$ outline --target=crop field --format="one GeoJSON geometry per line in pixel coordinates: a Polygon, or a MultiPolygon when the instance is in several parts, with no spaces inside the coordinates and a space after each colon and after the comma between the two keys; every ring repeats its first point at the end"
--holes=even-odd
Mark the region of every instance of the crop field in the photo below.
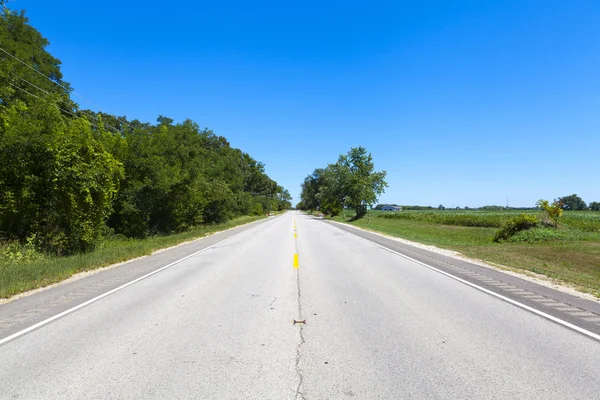
{"type": "MultiPolygon", "coordinates": [[[[519,210],[501,211],[454,210],[422,211],[408,210],[399,212],[371,211],[370,214],[372,217],[392,219],[400,219],[418,221],[429,223],[455,226],[499,228],[509,219],[522,213],[536,215],[543,220],[543,212],[532,210],[523,211],[519,210]]],[[[584,211],[566,211],[560,221],[563,227],[580,230],[584,232],[600,232],[600,212],[584,211]]]]}

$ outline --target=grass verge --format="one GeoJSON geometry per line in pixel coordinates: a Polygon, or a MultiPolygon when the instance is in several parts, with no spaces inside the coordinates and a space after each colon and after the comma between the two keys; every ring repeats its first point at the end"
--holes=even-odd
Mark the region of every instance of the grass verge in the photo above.
{"type": "Polygon", "coordinates": [[[106,239],[93,251],[88,253],[62,257],[52,256],[42,256],[41,258],[16,261],[0,258],[0,298],[7,298],[20,293],[64,280],[77,273],[91,270],[150,254],[154,251],[206,236],[213,233],[265,218],[264,216],[247,216],[234,219],[225,223],[198,227],[189,231],[171,235],[149,237],[145,239],[132,239],[117,237],[106,239]]]}
{"type": "Polygon", "coordinates": [[[571,284],[581,291],[600,297],[600,240],[595,236],[580,240],[552,240],[533,243],[512,242],[499,244],[492,241],[497,229],[493,228],[442,225],[409,219],[387,218],[364,218],[353,222],[343,217],[336,217],[332,220],[348,223],[355,226],[422,243],[460,252],[468,257],[479,259],[515,270],[529,271],[547,276],[553,279],[571,284]]]}

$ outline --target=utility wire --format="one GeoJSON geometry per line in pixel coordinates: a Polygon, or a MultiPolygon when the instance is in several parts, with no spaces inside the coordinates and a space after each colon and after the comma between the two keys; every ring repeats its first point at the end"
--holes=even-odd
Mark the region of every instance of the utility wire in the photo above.
{"type": "Polygon", "coordinates": [[[5,53],[22,64],[26,66],[42,76],[47,79],[59,86],[65,90],[70,93],[73,90],[68,88],[53,80],[35,68],[26,63],[18,58],[7,51],[0,47],[0,51],[4,52],[5,53]]]}
{"type": "MultiPolygon", "coordinates": [[[[10,82],[8,83],[15,88],[20,90],[38,99],[43,100],[41,97],[26,90],[10,82]]],[[[64,109],[53,103],[52,104],[60,110],[72,116],[77,118],[77,115],[69,111],[64,109]]],[[[89,121],[92,125],[98,129],[100,128],[95,124],[93,122],[89,121]]]]}
{"type": "MultiPolygon", "coordinates": [[[[99,109],[101,112],[105,112],[99,106],[95,104],[83,97],[74,92],[73,89],[68,88],[65,86],[55,81],[38,70],[15,56],[1,47],[0,46],[0,51],[1,51],[8,55],[22,64],[26,66],[58,86],[65,90],[69,93],[85,101],[99,109]]],[[[127,121],[121,120],[117,116],[116,118],[120,121],[124,123],[133,128],[127,121]]]]}
{"type": "MultiPolygon", "coordinates": [[[[20,77],[20,79],[32,86],[43,92],[48,95],[51,96],[52,94],[44,89],[32,83],[25,79],[20,77]]],[[[89,117],[93,118],[97,121],[100,122],[100,121],[97,117],[92,114],[89,114],[82,110],[78,111],[89,117]]],[[[118,129],[108,124],[104,123],[104,121],[103,120],[103,124],[108,127],[112,129],[117,133],[121,133],[118,129]]]]}

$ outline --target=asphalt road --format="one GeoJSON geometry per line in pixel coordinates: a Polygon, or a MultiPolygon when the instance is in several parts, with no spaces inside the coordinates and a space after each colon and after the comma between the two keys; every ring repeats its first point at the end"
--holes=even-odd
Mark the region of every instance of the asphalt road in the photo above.
{"type": "MultiPolygon", "coordinates": [[[[52,289],[0,307],[0,317],[7,321],[10,313],[18,323],[0,329],[0,338],[13,337],[0,345],[0,399],[190,399],[496,399],[600,399],[600,341],[396,254],[340,228],[300,213],[291,213],[195,243],[197,254],[144,278],[147,272],[126,274],[130,279],[143,278],[96,301],[97,293],[78,289],[88,281],[101,289],[92,276],[80,281],[69,303],[39,308],[62,289],[52,289]],[[46,324],[44,320],[61,312],[66,314],[46,324]],[[21,330],[36,323],[40,326],[20,335],[21,330]]],[[[139,266],[156,264],[157,257],[171,257],[164,265],[191,254],[191,248],[185,246],[139,261],[139,266]]],[[[121,287],[124,280],[114,287],[106,286],[103,293],[121,287]]]]}

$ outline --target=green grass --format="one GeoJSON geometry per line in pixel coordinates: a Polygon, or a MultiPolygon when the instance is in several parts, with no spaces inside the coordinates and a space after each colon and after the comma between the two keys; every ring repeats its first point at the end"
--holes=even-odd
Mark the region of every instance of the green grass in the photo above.
{"type": "MultiPolygon", "coordinates": [[[[493,237],[498,228],[490,227],[452,225],[447,222],[460,213],[472,221],[495,212],[483,212],[474,217],[468,214],[479,213],[475,211],[452,211],[453,216],[448,218],[441,216],[432,217],[428,215],[418,216],[417,213],[428,214],[430,211],[415,211],[392,213],[396,215],[410,213],[410,217],[384,217],[387,213],[375,212],[362,219],[355,221],[349,221],[349,213],[332,219],[394,236],[459,252],[469,257],[484,260],[514,270],[529,271],[545,275],[553,279],[572,284],[581,290],[600,297],[600,232],[596,227],[600,222],[600,213],[588,212],[566,212],[559,229],[538,228],[522,232],[514,236],[511,241],[503,243],[493,243],[493,237]]],[[[503,218],[509,218],[519,213],[498,211],[503,218]]],[[[496,220],[496,216],[491,215],[490,220],[496,220]]],[[[449,211],[441,211],[433,213],[445,213],[449,211]]]]}
{"type": "Polygon", "coordinates": [[[160,249],[205,236],[212,233],[265,218],[264,216],[250,216],[237,218],[222,224],[201,226],[186,232],[171,235],[150,237],[146,239],[131,239],[116,237],[104,240],[94,251],[88,253],[62,257],[52,256],[47,256],[31,251],[25,246],[9,249],[6,244],[0,248],[0,298],[6,298],[25,291],[45,286],[68,278],[76,273],[95,269],[149,254],[160,249]]]}
{"type": "MultiPolygon", "coordinates": [[[[371,216],[381,218],[412,220],[438,224],[458,226],[487,227],[491,227],[500,228],[504,222],[513,217],[520,214],[536,215],[543,220],[543,212],[534,210],[528,211],[513,210],[505,211],[450,210],[436,211],[420,211],[408,210],[400,212],[393,212],[371,211],[371,216]]],[[[566,211],[561,221],[562,225],[587,232],[600,232],[600,212],[584,211],[566,211]]]]}

